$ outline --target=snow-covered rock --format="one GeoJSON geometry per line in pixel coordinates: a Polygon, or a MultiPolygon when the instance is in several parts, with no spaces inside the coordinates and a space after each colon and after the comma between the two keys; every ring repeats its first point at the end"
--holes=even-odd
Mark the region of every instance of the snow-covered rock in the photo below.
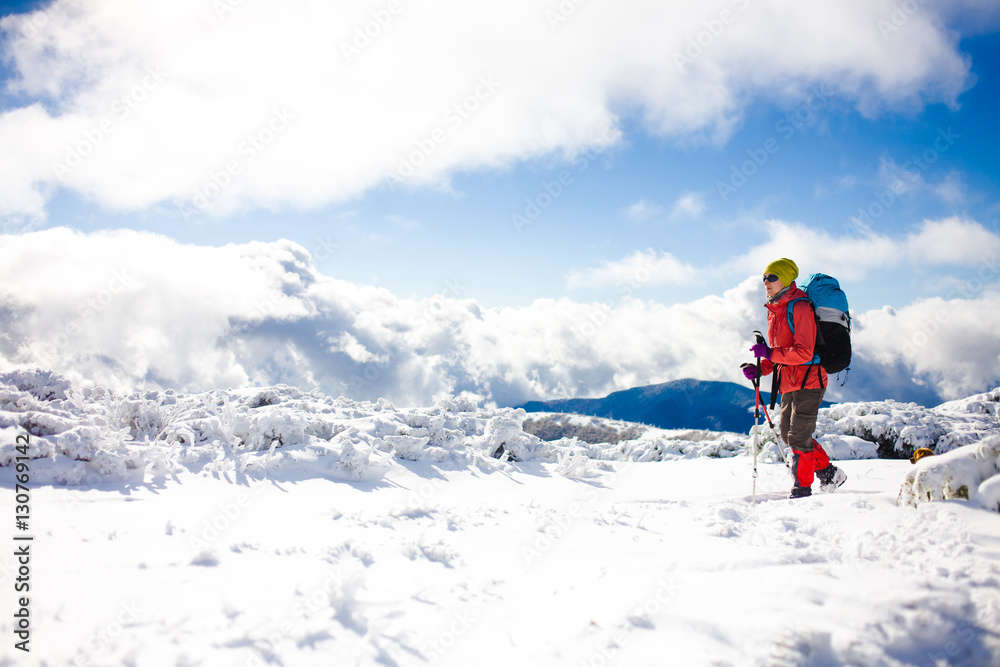
{"type": "Polygon", "coordinates": [[[892,400],[872,402],[842,403],[820,410],[817,425],[817,433],[854,436],[877,445],[877,453],[880,458],[909,458],[916,449],[923,447],[933,449],[938,455],[963,446],[977,443],[984,438],[997,432],[1000,425],[1000,387],[990,392],[928,408],[911,403],[900,403],[892,400]]]}
{"type": "Polygon", "coordinates": [[[1000,501],[1000,440],[1000,436],[992,436],[975,445],[968,445],[937,456],[928,456],[920,459],[906,476],[896,502],[901,505],[916,505],[929,501],[955,499],[964,499],[987,508],[999,511],[997,505],[1000,501]]]}

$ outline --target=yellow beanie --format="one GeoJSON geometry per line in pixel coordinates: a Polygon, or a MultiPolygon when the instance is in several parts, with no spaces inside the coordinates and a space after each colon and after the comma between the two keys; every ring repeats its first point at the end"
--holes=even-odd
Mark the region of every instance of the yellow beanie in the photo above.
{"type": "Polygon", "coordinates": [[[796,264],[791,259],[783,258],[772,262],[765,268],[764,274],[773,274],[777,276],[784,286],[789,286],[798,277],[798,269],[796,264]]]}

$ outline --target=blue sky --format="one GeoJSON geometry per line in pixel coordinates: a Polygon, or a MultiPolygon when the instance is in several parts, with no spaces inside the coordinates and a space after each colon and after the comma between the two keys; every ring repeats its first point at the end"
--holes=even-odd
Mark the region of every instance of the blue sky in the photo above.
{"type": "Polygon", "coordinates": [[[652,10],[639,2],[610,7],[582,5],[562,22],[553,18],[559,4],[516,3],[492,12],[433,0],[415,5],[368,1],[334,9],[306,0],[278,8],[179,2],[169,15],[128,3],[0,3],[5,37],[0,142],[6,142],[0,208],[7,232],[24,235],[64,226],[89,234],[104,230],[141,230],[197,247],[291,240],[309,252],[319,273],[357,285],[383,287],[397,299],[472,299],[483,308],[529,308],[538,298],[620,306],[624,294],[668,308],[723,294],[757,273],[773,254],[794,256],[804,273],[821,271],[841,277],[856,312],[904,308],[954,294],[955,286],[974,277],[1000,238],[995,127],[1000,91],[1000,13],[989,3],[967,0],[947,6],[872,2],[806,10],[780,0],[691,3],[652,10]],[[433,148],[403,187],[387,187],[392,167],[422,145],[433,148]],[[86,136],[101,136],[101,145],[76,168],[54,169],[86,136]],[[229,161],[240,168],[202,211],[192,206],[229,161]],[[351,57],[343,50],[377,19],[386,24],[351,57]],[[676,63],[695,38],[706,45],[683,66],[676,63]],[[504,26],[516,26],[524,55],[514,50],[504,26]],[[269,140],[252,153],[243,140],[252,134],[269,140]],[[866,257],[858,237],[887,251],[866,257]],[[871,227],[863,232],[852,221],[868,210],[871,227]],[[958,221],[928,232],[926,221],[958,221]],[[817,27],[814,12],[827,12],[826,27],[817,27]],[[534,202],[539,215],[518,226],[534,202]],[[450,112],[456,102],[468,107],[462,117],[450,112]],[[910,259],[891,255],[916,248],[910,259]]]}

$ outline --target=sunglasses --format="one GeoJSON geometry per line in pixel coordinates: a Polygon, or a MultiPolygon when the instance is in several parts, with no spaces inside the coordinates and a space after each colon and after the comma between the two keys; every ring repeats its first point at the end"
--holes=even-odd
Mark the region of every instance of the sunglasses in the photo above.
{"type": "Polygon", "coordinates": [[[771,274],[767,274],[763,276],[763,282],[767,283],[770,282],[774,282],[778,280],[779,279],[777,275],[771,274]]]}

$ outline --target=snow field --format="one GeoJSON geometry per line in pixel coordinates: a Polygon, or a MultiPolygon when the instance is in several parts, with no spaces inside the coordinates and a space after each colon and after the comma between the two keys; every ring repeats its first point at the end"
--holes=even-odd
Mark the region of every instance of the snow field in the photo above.
{"type": "MultiPolygon", "coordinates": [[[[430,408],[398,409],[386,402],[361,403],[281,386],[184,396],[168,392],[123,396],[97,388],[77,389],[48,372],[21,372],[0,376],[0,484],[13,494],[12,445],[16,434],[32,435],[32,655],[0,645],[0,665],[463,665],[607,666],[612,665],[1000,665],[1000,524],[995,513],[998,439],[990,437],[999,391],[929,410],[890,402],[835,406],[825,413],[830,429],[819,439],[850,477],[840,492],[789,501],[790,477],[766,431],[758,467],[757,504],[752,504],[747,435],[653,429],[616,445],[539,440],[523,431],[521,410],[482,408],[474,397],[442,397],[430,408]],[[934,440],[950,452],[919,461],[873,459],[877,448],[934,440]]],[[[14,559],[0,555],[0,587],[10,587],[14,559]]],[[[0,636],[12,637],[11,618],[2,615],[0,636]]]]}
{"type": "MultiPolygon", "coordinates": [[[[403,462],[377,481],[336,482],[317,478],[264,478],[184,473],[149,484],[103,483],[95,487],[47,487],[36,491],[35,648],[31,664],[230,665],[292,664],[497,665],[690,665],[858,664],[863,665],[994,664],[1000,654],[1000,532],[995,515],[956,501],[901,508],[894,500],[906,461],[847,461],[851,490],[790,502],[785,466],[761,464],[757,505],[749,504],[749,461],[743,458],[617,464],[589,480],[566,478],[548,462],[506,463],[497,471],[448,470],[429,462],[403,462]]],[[[9,636],[11,623],[4,618],[0,632],[9,636]]]]}

